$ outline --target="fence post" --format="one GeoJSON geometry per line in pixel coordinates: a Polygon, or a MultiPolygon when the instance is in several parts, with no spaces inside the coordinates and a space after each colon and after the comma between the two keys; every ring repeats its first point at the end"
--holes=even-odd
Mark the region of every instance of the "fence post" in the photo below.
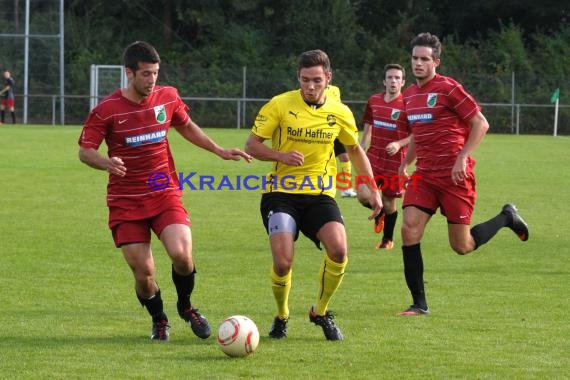
{"type": "MultiPolygon", "coordinates": [[[[514,126],[515,106],[515,73],[516,72],[512,71],[511,80],[511,135],[514,131],[513,130],[514,126]]],[[[518,133],[518,118],[517,120],[516,128],[517,130],[517,135],[518,133]]]]}
{"type": "Polygon", "coordinates": [[[242,100],[241,104],[243,105],[243,111],[241,115],[242,119],[241,125],[245,127],[246,104],[247,90],[246,91],[247,84],[247,67],[243,65],[242,72],[242,100]]]}
{"type": "Polygon", "coordinates": [[[520,127],[521,111],[521,105],[519,104],[517,104],[517,135],[518,135],[520,131],[520,127]]]}
{"type": "Polygon", "coordinates": [[[239,98],[237,101],[237,113],[236,128],[239,129],[240,129],[241,110],[241,102],[239,98]]]}
{"type": "MultiPolygon", "coordinates": [[[[52,98],[52,126],[55,126],[55,122],[56,106],[56,95],[53,95],[52,98]]],[[[63,126],[63,123],[62,124],[63,126]]]]}

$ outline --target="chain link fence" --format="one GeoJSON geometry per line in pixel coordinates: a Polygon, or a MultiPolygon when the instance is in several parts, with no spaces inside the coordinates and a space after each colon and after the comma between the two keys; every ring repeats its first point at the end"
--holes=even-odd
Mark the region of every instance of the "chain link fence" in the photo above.
{"type": "MultiPolygon", "coordinates": [[[[259,108],[274,95],[298,87],[295,70],[279,72],[274,70],[252,68],[220,69],[211,70],[174,67],[162,64],[159,79],[159,84],[172,84],[178,88],[181,95],[191,108],[192,117],[202,126],[221,128],[250,128],[259,108]]],[[[550,97],[554,89],[545,87],[539,79],[530,75],[506,74],[502,76],[485,77],[466,73],[451,73],[453,77],[462,83],[467,90],[472,93],[482,106],[491,126],[491,133],[552,134],[554,123],[554,105],[550,103],[550,97]]],[[[334,72],[334,83],[341,88],[343,101],[353,110],[356,120],[360,123],[368,97],[375,92],[381,91],[381,72],[363,73],[339,69],[334,72]]],[[[80,68],[67,66],[66,71],[72,70],[81,73],[81,80],[74,84],[66,82],[65,111],[65,124],[72,125],[82,124],[90,109],[89,88],[89,65],[80,68]]],[[[53,93],[39,93],[29,95],[29,123],[40,124],[60,124],[59,117],[61,98],[53,93]]],[[[565,94],[570,94],[570,84],[568,78],[560,78],[561,97],[558,119],[558,135],[570,135],[570,104],[565,103],[565,94]]],[[[22,100],[17,90],[17,103],[22,100]]],[[[408,78],[408,85],[414,79],[408,78]]]]}

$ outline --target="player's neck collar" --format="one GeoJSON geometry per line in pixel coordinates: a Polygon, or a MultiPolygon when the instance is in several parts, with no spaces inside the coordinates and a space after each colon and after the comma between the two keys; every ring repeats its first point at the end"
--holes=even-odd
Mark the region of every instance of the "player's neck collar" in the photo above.
{"type": "Polygon", "coordinates": [[[323,106],[325,103],[318,104],[318,103],[309,102],[304,99],[303,99],[306,104],[313,109],[317,109],[323,106]]]}

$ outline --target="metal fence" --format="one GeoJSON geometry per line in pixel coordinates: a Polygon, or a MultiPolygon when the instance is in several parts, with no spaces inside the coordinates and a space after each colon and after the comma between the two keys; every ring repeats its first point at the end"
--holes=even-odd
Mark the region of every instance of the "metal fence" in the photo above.
{"type": "MultiPolygon", "coordinates": [[[[553,134],[555,109],[553,104],[495,103],[481,103],[484,113],[491,125],[490,133],[521,134],[553,134]]],[[[270,98],[212,97],[183,97],[184,101],[190,106],[192,116],[202,127],[227,128],[250,128],[259,109],[270,98]]],[[[28,124],[43,124],[60,125],[60,117],[61,97],[57,95],[49,95],[29,95],[28,100],[29,107],[28,124]]],[[[81,125],[89,112],[91,99],[90,95],[65,95],[65,125],[81,125]]],[[[558,119],[557,135],[570,135],[570,105],[560,105],[558,119]]],[[[365,105],[367,99],[342,99],[351,108],[360,127],[365,105]]],[[[22,96],[16,96],[17,104],[22,101],[22,96]]],[[[17,118],[21,121],[21,113],[17,108],[17,118]]]]}

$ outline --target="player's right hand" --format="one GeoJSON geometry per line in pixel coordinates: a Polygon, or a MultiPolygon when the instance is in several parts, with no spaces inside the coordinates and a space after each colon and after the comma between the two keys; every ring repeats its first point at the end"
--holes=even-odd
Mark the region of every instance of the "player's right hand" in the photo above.
{"type": "Polygon", "coordinates": [[[289,151],[291,152],[286,152],[282,154],[282,157],[280,161],[285,164],[292,166],[299,166],[303,165],[304,161],[304,155],[301,153],[297,151],[289,151]]]}
{"type": "Polygon", "coordinates": [[[110,157],[108,161],[108,165],[107,170],[110,174],[115,175],[122,177],[124,177],[126,174],[127,169],[125,168],[123,160],[118,157],[110,157]]]}

